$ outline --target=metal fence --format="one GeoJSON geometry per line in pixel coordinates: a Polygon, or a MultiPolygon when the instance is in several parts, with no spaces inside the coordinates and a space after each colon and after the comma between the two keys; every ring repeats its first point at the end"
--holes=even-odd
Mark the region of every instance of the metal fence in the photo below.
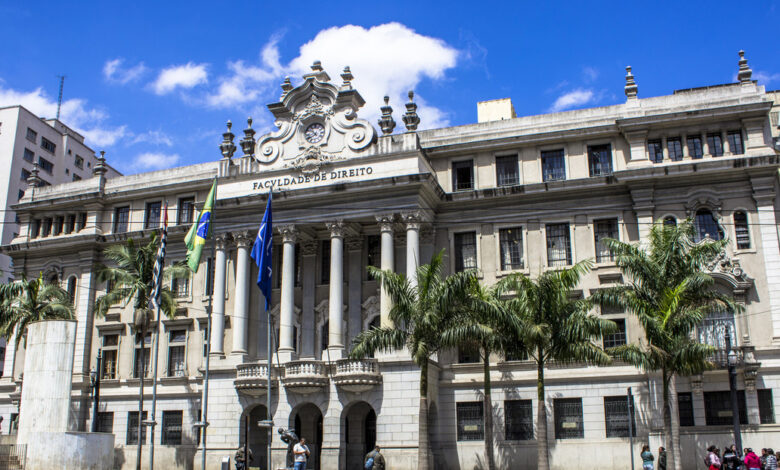
{"type": "Polygon", "coordinates": [[[0,470],[22,470],[25,468],[26,452],[26,444],[0,444],[0,470]]]}

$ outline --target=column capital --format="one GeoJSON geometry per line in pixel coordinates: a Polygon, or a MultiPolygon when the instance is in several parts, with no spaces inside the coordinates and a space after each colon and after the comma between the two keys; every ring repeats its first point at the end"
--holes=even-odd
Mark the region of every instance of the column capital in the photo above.
{"type": "Polygon", "coordinates": [[[294,225],[290,224],[282,225],[276,227],[277,232],[282,235],[282,239],[283,243],[296,243],[298,237],[299,231],[294,225]]]}
{"type": "Polygon", "coordinates": [[[248,246],[254,242],[254,238],[252,236],[252,232],[246,230],[232,233],[233,239],[238,247],[244,247],[248,246]]]}
{"type": "Polygon", "coordinates": [[[326,228],[330,231],[331,238],[344,238],[346,227],[343,220],[334,220],[336,221],[326,222],[326,228]]]}
{"type": "Polygon", "coordinates": [[[393,233],[393,226],[395,218],[395,214],[391,213],[387,214],[381,214],[375,216],[376,221],[379,223],[381,232],[388,232],[393,233]]]}
{"type": "Polygon", "coordinates": [[[225,250],[228,246],[232,238],[230,233],[224,232],[226,233],[221,233],[215,234],[216,248],[219,250],[225,250]]]}
{"type": "Polygon", "coordinates": [[[346,246],[348,251],[362,251],[363,239],[359,237],[350,237],[346,239],[346,246]]]}
{"type": "Polygon", "coordinates": [[[318,244],[317,240],[308,240],[301,243],[301,253],[303,257],[311,256],[315,256],[317,253],[318,244]]]}
{"type": "Polygon", "coordinates": [[[421,226],[421,224],[427,220],[426,214],[421,210],[411,210],[409,211],[405,211],[400,214],[400,217],[403,223],[406,225],[406,229],[419,230],[421,226]]]}

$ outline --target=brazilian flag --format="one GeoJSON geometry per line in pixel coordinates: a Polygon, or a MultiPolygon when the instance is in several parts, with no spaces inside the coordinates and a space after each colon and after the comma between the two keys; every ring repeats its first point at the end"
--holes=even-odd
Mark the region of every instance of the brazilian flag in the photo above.
{"type": "Polygon", "coordinates": [[[198,218],[189,231],[184,240],[187,247],[187,264],[192,272],[197,272],[202,254],[203,248],[207,239],[212,236],[212,228],[211,226],[213,206],[215,201],[217,182],[215,179],[202,210],[200,212],[198,218]]]}

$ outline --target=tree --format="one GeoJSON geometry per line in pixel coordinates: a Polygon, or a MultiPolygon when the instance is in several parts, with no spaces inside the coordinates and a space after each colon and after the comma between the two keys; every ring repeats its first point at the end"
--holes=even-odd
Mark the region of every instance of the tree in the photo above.
{"type": "Polygon", "coordinates": [[[470,287],[476,279],[474,272],[461,272],[442,277],[442,251],[433,257],[429,264],[419,266],[417,270],[417,285],[412,284],[403,274],[380,270],[369,266],[368,271],[388,292],[393,302],[389,316],[395,326],[375,328],[363,332],[354,339],[351,357],[360,358],[381,350],[396,350],[407,347],[412,359],[420,368],[420,385],[418,470],[428,470],[431,452],[428,431],[428,367],[430,358],[444,347],[441,333],[452,326],[468,300],[470,287]]]}
{"type": "Polygon", "coordinates": [[[739,313],[740,308],[731,298],[714,291],[714,279],[704,272],[705,264],[719,254],[727,244],[727,240],[714,241],[708,239],[694,243],[695,228],[689,220],[677,226],[657,224],[652,227],[647,248],[607,238],[604,243],[615,256],[616,263],[627,279],[627,284],[600,290],[593,297],[594,302],[607,306],[618,307],[637,317],[644,330],[646,344],[631,344],[609,349],[610,354],[633,364],[647,371],[660,371],[662,375],[664,430],[671,461],[669,468],[680,468],[679,427],[673,425],[671,405],[675,376],[697,374],[713,366],[709,359],[715,353],[715,349],[694,339],[692,333],[708,314],[727,308],[739,313]]]}
{"type": "Polygon", "coordinates": [[[606,334],[613,333],[616,329],[614,322],[597,317],[591,313],[593,303],[588,299],[574,299],[571,294],[583,275],[589,271],[592,264],[588,259],[565,269],[545,271],[537,279],[533,280],[521,274],[512,274],[498,283],[496,295],[500,298],[511,295],[504,303],[504,308],[515,317],[515,329],[512,333],[519,344],[523,345],[529,356],[535,363],[537,368],[537,416],[538,470],[549,470],[547,431],[547,416],[544,369],[552,361],[563,363],[573,363],[582,362],[600,365],[608,364],[611,359],[593,340],[606,334]]]}

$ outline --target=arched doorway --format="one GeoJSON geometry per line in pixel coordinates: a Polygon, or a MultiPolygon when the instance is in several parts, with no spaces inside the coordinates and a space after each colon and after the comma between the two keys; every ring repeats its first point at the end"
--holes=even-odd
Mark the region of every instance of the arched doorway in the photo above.
{"type": "Polygon", "coordinates": [[[342,430],[343,430],[342,437],[346,454],[346,469],[362,468],[364,456],[376,445],[376,428],[377,418],[374,410],[367,402],[361,401],[350,406],[343,411],[342,417],[343,421],[342,430]]]}
{"type": "Polygon", "coordinates": [[[291,417],[291,425],[299,438],[305,438],[311,454],[306,467],[308,469],[320,470],[320,456],[323,438],[323,417],[319,408],[310,402],[301,406],[291,417]]]}
{"type": "Polygon", "coordinates": [[[265,420],[267,416],[266,409],[264,405],[259,404],[247,409],[242,413],[239,425],[239,446],[243,446],[246,438],[254,459],[250,463],[250,467],[264,467],[267,460],[267,447],[268,429],[258,427],[258,421],[265,420]],[[247,424],[247,415],[249,419],[247,424]]]}

